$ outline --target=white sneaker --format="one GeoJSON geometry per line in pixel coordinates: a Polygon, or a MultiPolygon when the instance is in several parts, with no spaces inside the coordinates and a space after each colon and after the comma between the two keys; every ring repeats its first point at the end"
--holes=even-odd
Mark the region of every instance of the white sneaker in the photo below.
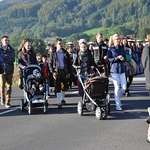
{"type": "Polygon", "coordinates": [[[5,106],[6,108],[10,108],[11,107],[10,103],[9,103],[5,104],[5,106]]]}
{"type": "Polygon", "coordinates": [[[1,105],[4,105],[5,104],[1,99],[1,105]]]}
{"type": "Polygon", "coordinates": [[[121,111],[123,109],[119,106],[116,106],[116,110],[121,111]]]}

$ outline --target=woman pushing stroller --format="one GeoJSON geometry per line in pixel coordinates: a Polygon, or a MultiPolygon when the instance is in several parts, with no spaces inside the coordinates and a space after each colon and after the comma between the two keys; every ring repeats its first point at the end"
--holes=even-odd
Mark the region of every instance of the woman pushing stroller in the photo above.
{"type": "Polygon", "coordinates": [[[84,39],[80,39],[82,40],[79,40],[79,50],[77,54],[77,56],[73,65],[76,68],[78,76],[78,81],[79,79],[81,89],[82,101],[79,101],[78,104],[77,109],[79,116],[82,116],[83,114],[83,109],[85,109],[89,111],[95,111],[96,118],[99,120],[102,119],[106,119],[108,114],[109,114],[110,110],[109,100],[106,96],[106,86],[108,82],[108,78],[102,77],[100,73],[97,68],[94,68],[94,62],[93,57],[90,50],[88,50],[86,42],[84,39]]]}
{"type": "MultiPolygon", "coordinates": [[[[91,69],[95,68],[94,67],[94,64],[93,57],[90,51],[89,49],[88,51],[88,48],[87,43],[85,39],[80,39],[79,42],[79,50],[77,54],[77,56],[74,62],[73,67],[77,70],[77,74],[80,75],[82,81],[84,84],[85,77],[89,74],[91,73],[91,69]]],[[[81,94],[83,98],[83,94],[84,94],[82,86],[81,85],[81,89],[82,93],[81,91],[82,94],[81,94]]]]}

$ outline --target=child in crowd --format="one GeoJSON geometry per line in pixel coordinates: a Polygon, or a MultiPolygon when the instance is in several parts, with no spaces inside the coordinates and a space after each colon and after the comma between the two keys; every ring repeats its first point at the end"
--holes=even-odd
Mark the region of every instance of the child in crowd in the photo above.
{"type": "Polygon", "coordinates": [[[39,70],[38,69],[34,69],[33,72],[33,73],[34,74],[28,75],[27,79],[26,83],[27,81],[28,89],[32,95],[34,95],[38,89],[41,93],[42,92],[44,91],[44,86],[43,77],[42,79],[41,74],[39,70]]]}
{"type": "Polygon", "coordinates": [[[47,55],[43,55],[42,58],[42,63],[40,65],[41,68],[43,73],[43,76],[46,81],[46,96],[49,97],[50,97],[49,90],[49,73],[50,73],[48,64],[47,60],[48,62],[47,57],[47,55]]]}
{"type": "MultiPolygon", "coordinates": [[[[49,72],[49,83],[50,89],[49,87],[50,91],[51,92],[55,92],[54,77],[53,79],[52,73],[49,72]]],[[[52,43],[49,47],[47,54],[47,60],[49,60],[49,58],[53,50],[54,45],[52,43]]]]}
{"type": "Polygon", "coordinates": [[[42,64],[42,54],[41,53],[37,53],[36,57],[38,64],[38,65],[42,64]]]}

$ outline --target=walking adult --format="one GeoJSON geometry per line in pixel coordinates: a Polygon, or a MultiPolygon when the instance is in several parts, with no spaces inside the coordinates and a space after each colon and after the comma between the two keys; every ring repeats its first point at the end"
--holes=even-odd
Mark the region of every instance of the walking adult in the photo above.
{"type": "Polygon", "coordinates": [[[30,40],[27,38],[25,38],[21,43],[19,47],[18,48],[19,53],[18,56],[18,65],[21,70],[21,71],[25,69],[28,65],[33,64],[38,64],[36,57],[36,55],[34,51],[34,49],[32,45],[30,40]]]}
{"type": "Polygon", "coordinates": [[[1,38],[0,51],[0,56],[3,60],[2,69],[3,67],[3,72],[4,73],[0,74],[0,87],[1,101],[1,105],[2,105],[6,104],[5,105],[6,108],[10,108],[11,106],[10,101],[11,101],[10,97],[11,99],[12,85],[12,81],[14,69],[14,65],[15,57],[14,49],[10,46],[9,42],[9,38],[8,36],[4,36],[1,38]],[[6,83],[6,87],[7,91],[5,96],[5,85],[6,83]]]}
{"type": "MultiPolygon", "coordinates": [[[[27,38],[23,39],[23,40],[18,48],[18,53],[19,51],[18,56],[18,65],[19,69],[17,70],[19,70],[20,80],[22,80],[22,75],[23,71],[28,65],[33,64],[38,64],[36,57],[36,55],[33,48],[31,43],[29,39],[27,38]]],[[[23,88],[21,84],[20,86],[21,90],[23,88]]]]}
{"type": "MultiPolygon", "coordinates": [[[[75,60],[77,56],[77,52],[75,48],[73,47],[73,43],[71,42],[66,43],[68,44],[67,50],[68,54],[69,52],[71,64],[72,65],[75,60]]],[[[76,80],[75,75],[74,77],[75,71],[73,67],[72,66],[72,70],[73,70],[69,78],[68,79],[68,90],[70,88],[71,90],[72,86],[72,83],[77,81],[74,80],[76,80]]]]}
{"type": "Polygon", "coordinates": [[[107,54],[109,62],[111,63],[110,74],[111,74],[114,86],[114,95],[116,106],[116,110],[122,110],[122,105],[120,99],[122,95],[126,89],[126,85],[125,68],[124,64],[125,58],[125,54],[124,47],[122,46],[120,46],[120,38],[118,34],[114,34],[110,39],[112,41],[109,41],[109,46],[107,54]],[[120,89],[120,85],[121,83],[121,87],[120,89]]]}
{"type": "MultiPolygon", "coordinates": [[[[149,97],[150,95],[150,31],[148,31],[147,34],[147,39],[148,41],[143,50],[142,55],[142,64],[144,69],[144,73],[146,78],[146,88],[149,92],[149,97]]],[[[150,120],[149,122],[149,126],[148,131],[147,140],[150,144],[150,120]]],[[[149,117],[150,115],[150,104],[148,109],[149,111],[149,117]]]]}
{"type": "Polygon", "coordinates": [[[108,66],[107,53],[108,47],[103,41],[103,34],[101,33],[97,33],[96,36],[96,40],[93,45],[92,48],[92,50],[94,61],[100,72],[104,77],[108,77],[108,71],[109,73],[108,66]]]}
{"type": "MultiPolygon", "coordinates": [[[[92,52],[94,60],[94,62],[96,66],[102,75],[104,77],[108,77],[109,75],[109,66],[107,58],[107,53],[108,47],[103,41],[103,34],[101,33],[97,33],[96,36],[96,40],[93,45],[92,48],[91,52],[92,52]]],[[[108,93],[108,87],[109,83],[107,83],[106,89],[106,93],[108,93]]]]}
{"type": "Polygon", "coordinates": [[[121,41],[121,46],[124,46],[125,54],[126,54],[125,61],[125,72],[126,76],[127,88],[125,91],[125,96],[130,96],[129,88],[132,83],[134,75],[134,72],[133,61],[138,65],[139,65],[141,69],[142,66],[134,56],[132,53],[132,51],[130,47],[129,48],[127,38],[122,38],[121,41]]]}
{"type": "MultiPolygon", "coordinates": [[[[142,52],[144,47],[142,43],[144,41],[140,40],[136,40],[137,44],[138,52],[138,59],[140,64],[141,62],[141,58],[142,52]]],[[[140,67],[140,74],[144,73],[143,72],[143,67],[140,67]]]]}
{"type": "MultiPolygon", "coordinates": [[[[90,50],[88,48],[87,42],[84,40],[79,40],[79,46],[80,48],[77,54],[77,56],[74,62],[73,67],[77,70],[77,74],[81,77],[82,82],[84,83],[85,78],[86,80],[86,75],[91,73],[91,69],[95,68],[94,67],[94,64],[93,57],[90,50]]],[[[81,88],[81,93],[82,99],[84,94],[83,90],[83,87],[81,86],[81,82],[79,86],[82,87],[78,89],[80,90],[81,88]]]]}
{"type": "Polygon", "coordinates": [[[53,51],[51,53],[49,59],[49,67],[50,71],[53,75],[53,77],[55,81],[55,86],[56,94],[58,102],[58,107],[59,109],[62,108],[62,104],[66,104],[65,99],[64,101],[65,92],[67,88],[67,80],[72,72],[72,68],[69,54],[68,53],[63,47],[62,40],[61,38],[57,38],[55,42],[55,46],[53,51]],[[63,87],[62,85],[63,83],[63,87]]]}

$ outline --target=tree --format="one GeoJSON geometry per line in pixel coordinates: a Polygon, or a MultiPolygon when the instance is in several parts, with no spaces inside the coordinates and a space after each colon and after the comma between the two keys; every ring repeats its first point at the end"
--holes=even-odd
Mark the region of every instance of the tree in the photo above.
{"type": "Polygon", "coordinates": [[[44,54],[48,53],[46,51],[46,46],[45,42],[41,39],[40,39],[34,38],[36,39],[31,39],[32,43],[32,45],[36,53],[40,52],[40,53],[44,54]]]}
{"type": "Polygon", "coordinates": [[[139,29],[137,33],[137,37],[140,39],[145,39],[146,37],[146,35],[149,30],[149,28],[143,28],[139,29]]]}

